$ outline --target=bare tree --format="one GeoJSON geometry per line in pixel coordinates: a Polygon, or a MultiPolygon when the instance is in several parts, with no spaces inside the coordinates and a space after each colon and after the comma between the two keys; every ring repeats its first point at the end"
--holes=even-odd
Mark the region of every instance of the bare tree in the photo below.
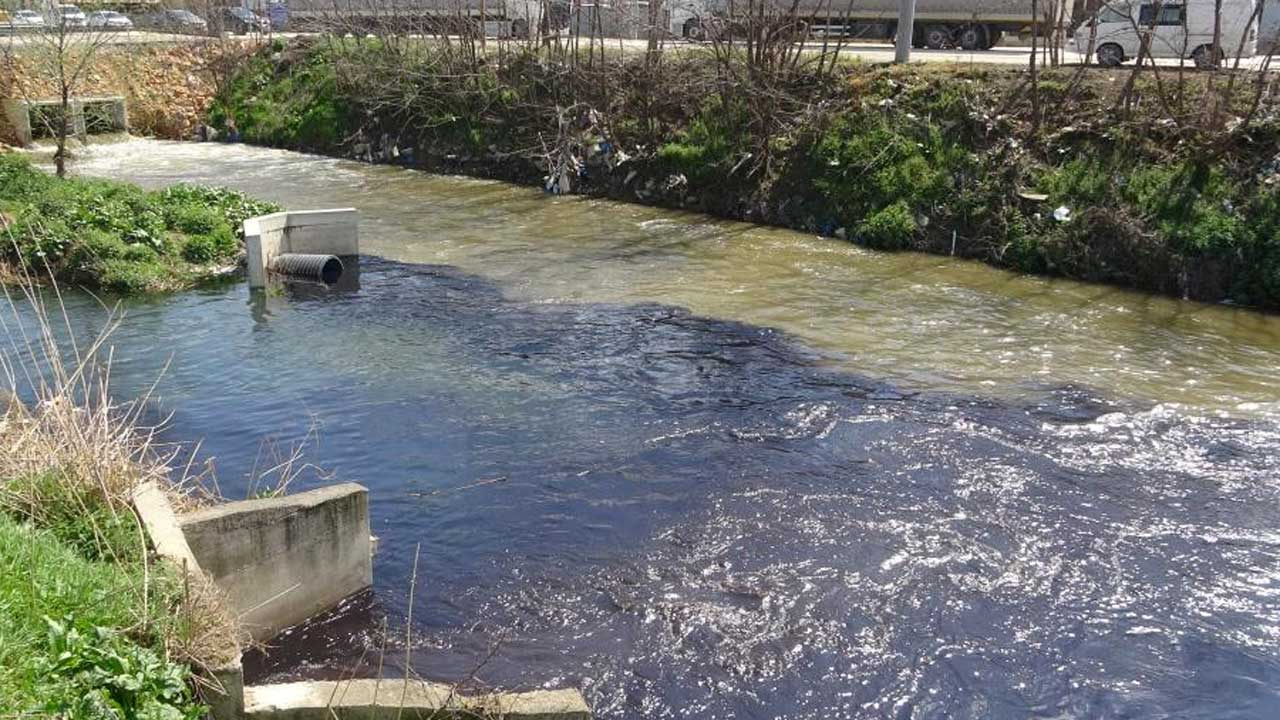
{"type": "Polygon", "coordinates": [[[42,105],[41,110],[30,113],[34,131],[38,125],[43,134],[52,138],[55,143],[54,160],[57,176],[64,177],[70,156],[68,146],[71,136],[76,133],[76,110],[78,106],[78,96],[86,90],[87,78],[100,50],[111,41],[114,31],[105,26],[93,27],[84,13],[72,12],[62,6],[49,4],[43,24],[9,36],[7,52],[12,63],[28,68],[36,81],[25,88],[21,99],[33,106],[52,100],[53,105],[42,105]]]}

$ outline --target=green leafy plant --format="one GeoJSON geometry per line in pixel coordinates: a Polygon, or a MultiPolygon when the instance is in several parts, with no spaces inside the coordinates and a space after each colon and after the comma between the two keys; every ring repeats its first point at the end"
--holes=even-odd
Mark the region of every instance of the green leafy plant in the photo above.
{"type": "Polygon", "coordinates": [[[245,218],[277,211],[279,207],[227,189],[180,184],[161,191],[148,191],[130,184],[104,180],[56,178],[33,167],[25,158],[15,155],[0,156],[0,208],[13,241],[0,248],[0,262],[24,264],[43,274],[47,268],[63,280],[124,293],[151,292],[186,287],[208,273],[209,264],[232,259],[239,247],[239,233],[245,218]]]}
{"type": "Polygon", "coordinates": [[[189,671],[186,667],[166,661],[151,650],[139,646],[122,637],[117,631],[99,626],[79,630],[71,616],[56,620],[46,617],[48,652],[35,665],[41,679],[42,711],[69,720],[199,720],[205,709],[194,701],[188,682],[189,671]]]}

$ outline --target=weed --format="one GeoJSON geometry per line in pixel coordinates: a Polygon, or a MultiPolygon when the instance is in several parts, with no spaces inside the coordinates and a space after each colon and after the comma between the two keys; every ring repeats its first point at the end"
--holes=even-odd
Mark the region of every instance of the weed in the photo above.
{"type": "Polygon", "coordinates": [[[274,211],[277,207],[225,189],[180,185],[153,193],[126,183],[88,179],[58,179],[33,167],[19,155],[0,156],[0,209],[7,215],[11,241],[0,257],[0,262],[50,270],[58,277],[78,284],[125,293],[152,292],[189,286],[206,272],[194,267],[228,261],[240,250],[236,232],[245,218],[274,211]]]}

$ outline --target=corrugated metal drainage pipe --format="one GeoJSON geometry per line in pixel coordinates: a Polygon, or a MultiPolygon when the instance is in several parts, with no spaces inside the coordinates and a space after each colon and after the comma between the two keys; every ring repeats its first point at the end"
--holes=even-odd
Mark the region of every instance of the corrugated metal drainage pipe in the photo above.
{"type": "Polygon", "coordinates": [[[305,254],[285,253],[276,256],[271,263],[270,270],[275,273],[286,276],[323,282],[327,284],[336,283],[343,271],[343,264],[337,256],[325,254],[305,254]]]}

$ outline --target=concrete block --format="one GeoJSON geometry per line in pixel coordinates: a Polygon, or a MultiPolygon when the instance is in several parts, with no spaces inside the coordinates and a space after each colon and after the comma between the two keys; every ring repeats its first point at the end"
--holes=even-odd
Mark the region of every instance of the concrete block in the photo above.
{"type": "Polygon", "coordinates": [[[254,720],[391,720],[398,718],[504,718],[508,720],[590,720],[591,710],[577,690],[547,690],[522,693],[500,693],[482,696],[465,696],[452,693],[449,686],[413,680],[393,679],[362,679],[347,681],[302,682],[248,687],[246,691],[245,717],[254,720]]]}
{"type": "Polygon", "coordinates": [[[203,689],[203,700],[209,708],[209,716],[215,720],[239,720],[243,717],[245,700],[244,672],[240,656],[232,661],[208,670],[217,686],[203,689]]]}
{"type": "Polygon", "coordinates": [[[282,630],[333,606],[346,597],[371,585],[372,573],[367,489],[357,484],[346,483],[285,497],[235,502],[193,512],[179,519],[194,558],[225,594],[240,622],[255,641],[267,640],[282,630]]]}
{"type": "Polygon", "coordinates": [[[20,100],[8,99],[3,101],[4,114],[12,134],[13,141],[20,146],[26,146],[32,144],[33,136],[27,104],[20,100]]]}

